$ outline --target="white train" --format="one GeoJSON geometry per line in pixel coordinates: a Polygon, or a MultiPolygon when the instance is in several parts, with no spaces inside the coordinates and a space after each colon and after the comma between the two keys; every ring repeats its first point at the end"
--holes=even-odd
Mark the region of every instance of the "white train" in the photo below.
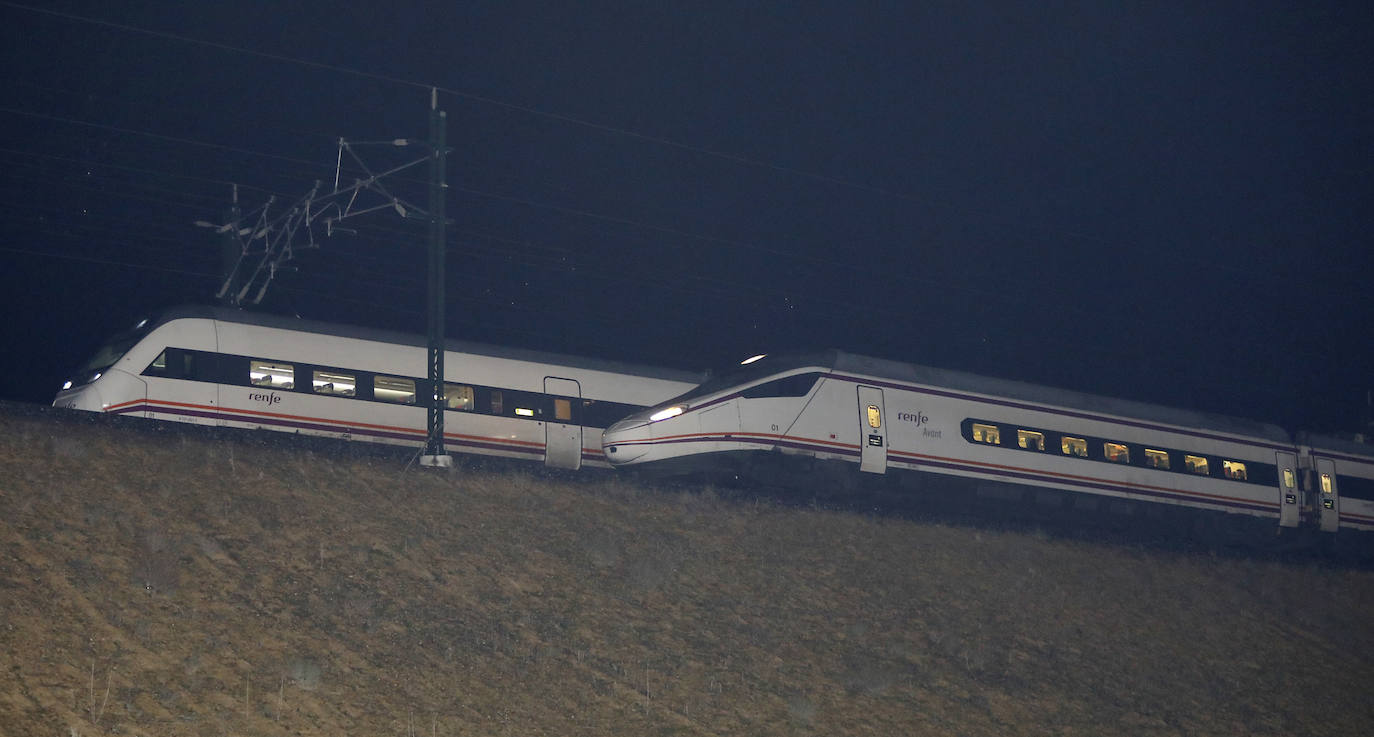
{"type": "Polygon", "coordinates": [[[909,472],[959,477],[979,491],[1029,487],[1081,507],[1117,499],[1201,509],[1272,519],[1278,527],[1374,530],[1374,447],[1337,439],[1290,435],[1277,426],[834,352],[806,357],[757,357],[681,396],[613,423],[602,436],[606,458],[614,465],[685,471],[703,466],[741,468],[772,459],[810,468],[817,461],[834,461],[872,475],[909,472]]]}
{"type": "MultiPolygon", "coordinates": [[[[203,424],[267,429],[421,447],[426,439],[427,351],[425,338],[265,315],[218,307],[183,307],[146,321],[109,341],[58,393],[53,406],[203,424]]],[[[450,341],[445,356],[445,445],[451,451],[535,460],[555,468],[607,467],[600,445],[601,430],[617,419],[698,385],[702,377],[691,373],[450,341]]]]}

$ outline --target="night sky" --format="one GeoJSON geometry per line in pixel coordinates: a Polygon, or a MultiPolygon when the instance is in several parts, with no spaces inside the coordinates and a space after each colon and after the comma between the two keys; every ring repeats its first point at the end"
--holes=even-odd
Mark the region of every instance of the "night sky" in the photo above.
{"type": "MultiPolygon", "coordinates": [[[[220,242],[196,221],[223,222],[233,182],[247,211],[276,196],[276,213],[319,181],[332,188],[339,140],[426,139],[431,85],[448,117],[449,337],[701,370],[765,350],[828,348],[1322,430],[1358,431],[1374,372],[1370,281],[1374,273],[1374,3],[837,3],[592,5],[552,3],[322,3],[102,3],[53,0],[36,9],[0,1],[0,275],[0,398],[49,403],[65,374],[111,333],[167,305],[211,301],[220,284],[220,242]]],[[[346,222],[356,233],[323,233],[272,283],[261,309],[338,322],[424,332],[425,225],[387,210],[346,222]]],[[[353,149],[376,171],[417,158],[417,149],[360,145],[353,149]]],[[[388,182],[403,199],[425,207],[424,167],[388,182]]]]}

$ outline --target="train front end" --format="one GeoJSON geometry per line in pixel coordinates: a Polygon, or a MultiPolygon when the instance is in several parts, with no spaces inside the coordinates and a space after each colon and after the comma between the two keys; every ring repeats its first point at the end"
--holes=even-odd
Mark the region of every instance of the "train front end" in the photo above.
{"type": "MultiPolygon", "coordinates": [[[[754,356],[723,372],[714,373],[712,378],[686,394],[629,416],[605,429],[602,440],[605,458],[615,467],[637,466],[672,473],[686,473],[732,466],[747,453],[771,448],[776,439],[776,429],[784,420],[754,411],[742,412],[742,403],[781,372],[786,373],[796,368],[785,359],[764,360],[765,355],[754,356]]],[[[796,408],[790,407],[790,417],[794,417],[796,408]]]]}
{"type": "Polygon", "coordinates": [[[654,407],[634,414],[613,424],[603,432],[602,443],[605,457],[613,466],[620,467],[663,461],[690,452],[685,445],[691,439],[679,416],[691,406],[682,400],[671,403],[654,407]]]}
{"type": "Polygon", "coordinates": [[[122,365],[126,356],[152,328],[152,321],[145,319],[140,321],[132,328],[116,335],[99,348],[93,356],[84,363],[65,380],[52,403],[53,407],[96,412],[118,412],[131,402],[145,400],[147,391],[145,382],[122,365]]]}

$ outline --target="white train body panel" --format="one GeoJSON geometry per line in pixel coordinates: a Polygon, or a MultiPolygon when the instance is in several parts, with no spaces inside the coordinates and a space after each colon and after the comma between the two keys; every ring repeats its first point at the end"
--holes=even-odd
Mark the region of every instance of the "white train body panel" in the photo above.
{"type": "MultiPolygon", "coordinates": [[[[254,428],[418,446],[425,441],[427,412],[423,404],[428,349],[419,337],[265,316],[218,308],[185,308],[129,337],[118,337],[101,354],[119,358],[79,376],[55,398],[54,406],[195,423],[254,428]]],[[[559,467],[606,466],[600,447],[600,429],[618,417],[692,388],[700,377],[682,372],[450,341],[445,357],[446,381],[456,408],[445,411],[445,443],[450,450],[541,461],[559,467]]]]}
{"type": "MultiPolygon", "coordinates": [[[[150,385],[142,398],[130,398],[106,408],[107,412],[209,425],[228,424],[222,412],[220,387],[212,383],[187,381],[143,374],[144,383],[150,385]]],[[[204,319],[182,318],[159,325],[144,339],[134,346],[119,362],[120,370],[140,374],[169,346],[213,353],[217,351],[217,336],[213,326],[204,319]]]]}
{"type": "Polygon", "coordinates": [[[1320,500],[1298,481],[1316,456],[1343,465],[1331,474],[1348,485],[1369,479],[1358,500],[1337,495],[1324,527],[1370,528],[1374,512],[1374,456],[1300,448],[1284,430],[1274,426],[831,352],[826,355],[745,367],[734,376],[721,376],[693,392],[615,423],[602,437],[608,459],[616,466],[686,467],[747,458],[748,452],[767,451],[854,463],[856,473],[920,472],[1070,492],[1074,494],[1157,503],[1273,519],[1278,526],[1293,527],[1319,516],[1320,500]]]}

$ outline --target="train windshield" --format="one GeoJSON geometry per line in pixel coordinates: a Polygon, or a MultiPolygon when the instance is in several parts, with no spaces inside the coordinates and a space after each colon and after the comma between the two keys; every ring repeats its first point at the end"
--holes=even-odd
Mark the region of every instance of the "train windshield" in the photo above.
{"type": "Polygon", "coordinates": [[[733,365],[723,370],[710,372],[710,378],[694,389],[672,400],[667,404],[676,404],[751,382],[778,373],[799,367],[828,366],[834,362],[821,355],[794,355],[768,355],[739,364],[733,365]]]}
{"type": "Polygon", "coordinates": [[[152,327],[152,320],[144,319],[132,328],[115,335],[100,347],[93,356],[83,363],[76,371],[71,383],[75,386],[89,383],[97,378],[102,373],[121,359],[152,327]]]}

